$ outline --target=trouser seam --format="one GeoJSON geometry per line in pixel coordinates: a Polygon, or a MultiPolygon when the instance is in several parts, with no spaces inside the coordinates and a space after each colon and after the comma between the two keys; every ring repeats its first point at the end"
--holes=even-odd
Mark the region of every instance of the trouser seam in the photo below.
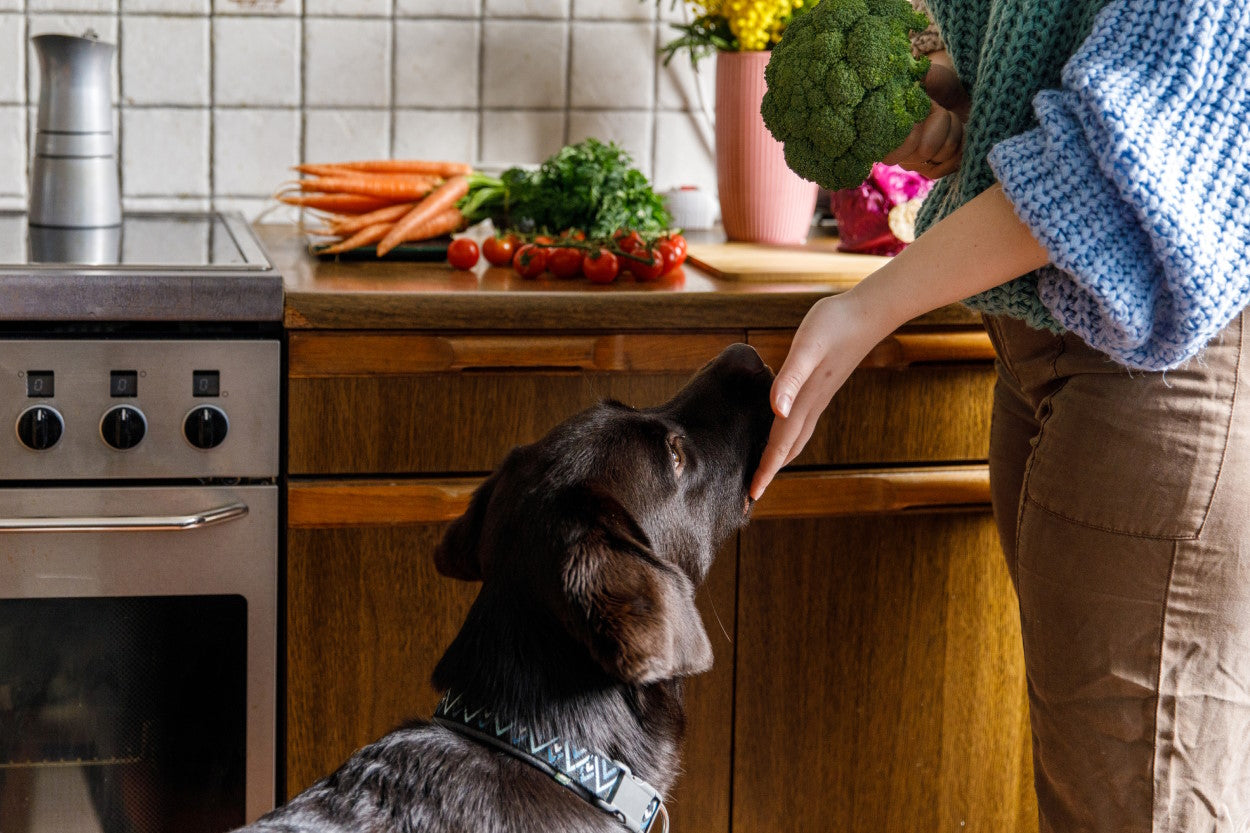
{"type": "Polygon", "coordinates": [[[1223,448],[1208,501],[1198,528],[1199,536],[1204,529],[1215,501],[1231,442],[1232,429],[1240,386],[1240,367],[1244,351],[1245,337],[1245,320],[1243,316],[1238,323],[1238,349],[1237,358],[1233,370],[1233,389],[1230,401],[1228,416],[1225,427],[1223,448]]]}
{"type": "Polygon", "coordinates": [[[1152,728],[1153,741],[1153,753],[1151,757],[1150,787],[1151,791],[1151,833],[1168,833],[1170,829],[1170,821],[1165,819],[1162,824],[1158,817],[1159,813],[1161,746],[1159,729],[1161,712],[1163,705],[1163,679],[1165,663],[1165,650],[1174,578],[1181,542],[1174,542],[1166,580],[1160,620],[1158,650],[1158,660],[1156,670],[1154,724],[1152,728]]]}

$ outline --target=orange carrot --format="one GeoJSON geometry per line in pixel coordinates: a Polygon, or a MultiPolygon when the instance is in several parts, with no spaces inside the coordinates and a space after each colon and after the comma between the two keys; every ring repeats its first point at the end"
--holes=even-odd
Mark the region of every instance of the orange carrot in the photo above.
{"type": "Polygon", "coordinates": [[[365,227],[337,243],[318,249],[317,254],[339,254],[363,246],[375,243],[379,240],[389,231],[393,224],[389,222],[380,222],[365,227]]]}
{"type": "MultiPolygon", "coordinates": [[[[466,175],[472,172],[472,166],[466,163],[449,161],[421,160],[403,160],[387,159],[385,160],[371,160],[330,163],[330,167],[355,171],[380,173],[419,174],[432,175],[445,178],[458,175],[466,175]]],[[[308,169],[324,166],[310,165],[300,165],[295,167],[296,171],[317,175],[317,171],[308,169]]]]}
{"type": "Polygon", "coordinates": [[[419,176],[372,174],[354,174],[349,176],[335,177],[319,177],[299,180],[300,189],[306,192],[337,193],[349,193],[382,198],[392,201],[410,201],[422,198],[434,188],[436,180],[430,177],[419,176]]]}
{"type": "Polygon", "coordinates": [[[392,205],[394,201],[375,197],[345,193],[311,193],[305,194],[279,193],[276,198],[286,204],[344,214],[361,214],[392,205]]]}
{"type": "Polygon", "coordinates": [[[338,215],[338,219],[328,219],[329,229],[333,234],[341,236],[355,232],[368,226],[380,223],[393,223],[413,208],[414,203],[409,202],[388,206],[369,213],[355,216],[345,215],[338,215]]]}
{"type": "Polygon", "coordinates": [[[378,255],[383,256],[397,244],[414,238],[410,236],[413,231],[453,206],[468,193],[469,185],[467,177],[462,175],[450,178],[432,192],[400,219],[378,245],[378,255]]]}
{"type": "MultiPolygon", "coordinates": [[[[441,236],[456,231],[464,225],[464,218],[458,208],[448,208],[419,224],[410,228],[399,241],[386,248],[379,241],[378,250],[378,257],[383,256],[400,243],[426,240],[441,236]]],[[[390,233],[394,231],[392,226],[390,233]]]]}
{"type": "Polygon", "coordinates": [[[296,166],[292,169],[309,176],[338,176],[349,175],[357,172],[337,164],[305,164],[296,166]]]}

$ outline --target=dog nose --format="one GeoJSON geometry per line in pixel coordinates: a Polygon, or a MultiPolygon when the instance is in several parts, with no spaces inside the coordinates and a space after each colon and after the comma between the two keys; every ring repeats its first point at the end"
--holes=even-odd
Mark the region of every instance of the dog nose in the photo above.
{"type": "Polygon", "coordinates": [[[719,360],[729,370],[740,372],[750,375],[770,372],[755,348],[744,343],[736,343],[726,348],[722,353],[719,360]]]}

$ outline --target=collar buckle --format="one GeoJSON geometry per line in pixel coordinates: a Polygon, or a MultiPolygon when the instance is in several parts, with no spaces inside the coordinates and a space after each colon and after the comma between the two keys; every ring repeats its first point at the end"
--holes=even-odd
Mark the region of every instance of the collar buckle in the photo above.
{"type": "MultiPolygon", "coordinates": [[[[613,793],[604,803],[607,811],[616,816],[621,823],[636,833],[648,833],[655,819],[660,816],[663,805],[662,799],[657,791],[650,785],[634,776],[627,766],[620,764],[623,772],[613,793]]],[[[664,813],[665,822],[662,829],[667,831],[667,814],[664,813]]]]}

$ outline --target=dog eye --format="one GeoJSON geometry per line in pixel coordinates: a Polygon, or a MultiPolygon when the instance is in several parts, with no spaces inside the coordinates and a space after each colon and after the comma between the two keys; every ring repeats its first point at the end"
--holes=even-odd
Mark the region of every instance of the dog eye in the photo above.
{"type": "Polygon", "coordinates": [[[684,468],[685,462],[685,455],[681,443],[681,439],[678,435],[673,435],[668,438],[668,449],[671,463],[676,475],[680,476],[684,468]]]}

